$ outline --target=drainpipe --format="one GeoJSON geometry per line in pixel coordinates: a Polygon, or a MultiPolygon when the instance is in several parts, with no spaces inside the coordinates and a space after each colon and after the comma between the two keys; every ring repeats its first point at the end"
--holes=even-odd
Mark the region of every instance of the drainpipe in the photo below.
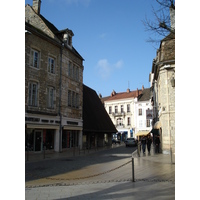
{"type": "Polygon", "coordinates": [[[63,46],[64,45],[62,42],[60,49],[60,77],[59,86],[60,90],[59,99],[59,112],[60,120],[59,135],[59,152],[62,152],[62,118],[61,109],[61,105],[62,89],[62,62],[63,46]]]}

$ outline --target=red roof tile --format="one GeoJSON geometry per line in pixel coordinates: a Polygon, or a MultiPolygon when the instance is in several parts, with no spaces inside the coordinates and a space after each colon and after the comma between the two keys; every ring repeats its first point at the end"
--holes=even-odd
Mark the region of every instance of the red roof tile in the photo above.
{"type": "Polygon", "coordinates": [[[101,99],[105,99],[104,98],[106,99],[102,101],[105,101],[103,102],[108,101],[117,100],[129,98],[133,98],[138,97],[138,94],[139,96],[142,92],[142,90],[137,90],[128,92],[115,93],[115,95],[109,97],[105,97],[101,99]]]}

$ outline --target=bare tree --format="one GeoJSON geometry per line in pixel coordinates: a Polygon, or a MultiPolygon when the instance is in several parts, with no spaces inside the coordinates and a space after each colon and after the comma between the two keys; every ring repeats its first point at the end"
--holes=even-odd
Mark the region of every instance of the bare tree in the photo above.
{"type": "Polygon", "coordinates": [[[175,37],[175,0],[155,0],[158,4],[158,9],[155,10],[154,6],[153,8],[152,6],[152,11],[155,19],[152,21],[145,17],[145,20],[143,20],[143,23],[145,27],[145,30],[150,32],[154,34],[154,38],[150,37],[149,40],[146,41],[150,42],[154,42],[155,43],[160,42],[161,37],[162,39],[169,35],[170,35],[173,37],[175,37]]]}

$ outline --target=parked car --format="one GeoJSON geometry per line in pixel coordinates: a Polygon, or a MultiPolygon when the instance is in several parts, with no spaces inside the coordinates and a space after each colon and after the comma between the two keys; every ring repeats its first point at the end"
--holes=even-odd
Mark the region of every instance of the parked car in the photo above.
{"type": "Polygon", "coordinates": [[[137,146],[137,142],[136,142],[135,138],[127,138],[124,143],[125,143],[126,147],[131,146],[137,146]]]}
{"type": "Polygon", "coordinates": [[[116,138],[113,138],[112,141],[112,145],[114,142],[114,144],[118,143],[119,144],[122,142],[116,138]]]}

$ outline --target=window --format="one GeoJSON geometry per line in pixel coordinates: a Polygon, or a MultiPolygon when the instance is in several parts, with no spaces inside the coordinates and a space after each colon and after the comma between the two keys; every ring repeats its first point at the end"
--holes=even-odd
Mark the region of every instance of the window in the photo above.
{"type": "Polygon", "coordinates": [[[109,114],[113,113],[112,112],[112,108],[113,107],[109,106],[109,114]]]}
{"type": "Polygon", "coordinates": [[[68,63],[68,76],[74,80],[77,81],[79,81],[79,67],[71,62],[70,60],[68,63]]]}
{"type": "Polygon", "coordinates": [[[79,98],[79,94],[74,92],[75,91],[68,90],[68,106],[76,108],[79,108],[79,103],[80,105],[79,98]]]}
{"type": "Polygon", "coordinates": [[[72,106],[75,107],[75,92],[72,92],[72,106]]]}
{"type": "Polygon", "coordinates": [[[125,112],[124,111],[124,107],[125,106],[121,105],[121,113],[125,112]]]}
{"type": "Polygon", "coordinates": [[[54,108],[54,88],[50,87],[48,89],[48,107],[50,108],[54,108]]]}
{"type": "Polygon", "coordinates": [[[80,68],[76,67],[76,80],[79,81],[79,69],[80,68]]]}
{"type": "Polygon", "coordinates": [[[31,57],[30,66],[37,68],[39,68],[39,52],[35,50],[31,49],[31,57]]]}
{"type": "Polygon", "coordinates": [[[123,124],[123,119],[122,118],[118,118],[117,120],[117,124],[118,126],[122,126],[123,124]]]}
{"type": "Polygon", "coordinates": [[[77,80],[76,79],[76,67],[77,66],[73,65],[73,79],[77,80]]]}
{"type": "Polygon", "coordinates": [[[70,90],[68,90],[68,106],[70,106],[71,108],[72,104],[71,101],[72,95],[70,90]]]}
{"type": "Polygon", "coordinates": [[[142,109],[139,109],[139,115],[142,115],[142,109]]]}
{"type": "Polygon", "coordinates": [[[115,106],[115,113],[118,113],[118,106],[115,106]]]}
{"type": "Polygon", "coordinates": [[[53,58],[49,57],[48,60],[48,72],[53,73],[54,75],[55,71],[55,60],[53,58]]]}
{"type": "Polygon", "coordinates": [[[149,118],[146,122],[146,126],[149,127],[150,127],[150,122],[149,118]]]}
{"type": "Polygon", "coordinates": [[[76,93],[76,108],[80,107],[79,106],[79,95],[80,94],[76,93]]]}
{"type": "Polygon", "coordinates": [[[72,66],[72,64],[69,60],[68,67],[68,73],[69,77],[72,77],[72,69],[73,71],[72,66]]]}
{"type": "Polygon", "coordinates": [[[37,92],[38,88],[37,83],[30,83],[29,86],[29,105],[32,106],[37,106],[37,92]]]}
{"type": "Polygon", "coordinates": [[[143,125],[142,120],[139,120],[139,126],[141,129],[143,125]]]}
{"type": "Polygon", "coordinates": [[[127,104],[127,112],[130,112],[130,104],[127,104]]]}
{"type": "Polygon", "coordinates": [[[129,116],[127,119],[128,121],[128,125],[131,125],[131,121],[129,116]]]}

